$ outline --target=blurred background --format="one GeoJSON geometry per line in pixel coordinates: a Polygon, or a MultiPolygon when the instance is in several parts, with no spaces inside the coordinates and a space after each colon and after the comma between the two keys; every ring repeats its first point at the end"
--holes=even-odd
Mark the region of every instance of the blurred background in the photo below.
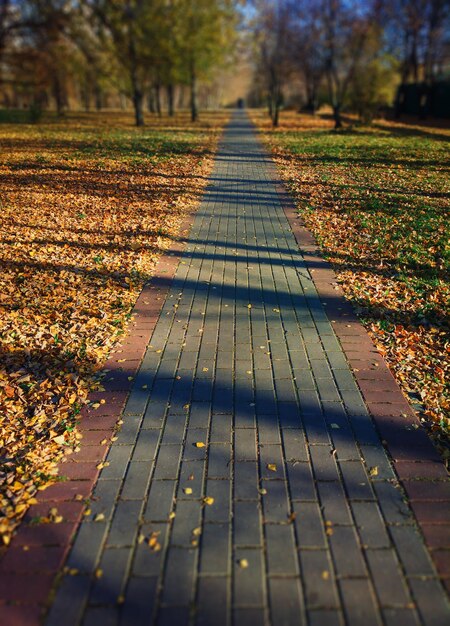
{"type": "Polygon", "coordinates": [[[355,113],[366,123],[376,116],[450,117],[450,0],[257,0],[248,2],[236,0],[0,0],[0,119],[37,121],[45,110],[55,111],[59,116],[70,110],[130,109],[134,111],[135,123],[142,126],[146,115],[172,115],[175,110],[189,108],[194,122],[200,109],[236,106],[267,107],[274,126],[278,124],[279,110],[285,107],[315,113],[320,107],[328,107],[337,127],[341,126],[343,112],[355,113]]]}

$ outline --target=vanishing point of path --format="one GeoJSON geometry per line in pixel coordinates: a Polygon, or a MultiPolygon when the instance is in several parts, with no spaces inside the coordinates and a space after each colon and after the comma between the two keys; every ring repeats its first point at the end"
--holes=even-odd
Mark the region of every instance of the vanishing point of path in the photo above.
{"type": "Polygon", "coordinates": [[[294,626],[450,625],[446,597],[417,526],[330,323],[280,203],[274,169],[244,112],[235,113],[220,145],[211,179],[191,230],[188,242],[123,414],[123,425],[95,488],[90,515],[82,522],[46,622],[47,626],[294,626]]]}

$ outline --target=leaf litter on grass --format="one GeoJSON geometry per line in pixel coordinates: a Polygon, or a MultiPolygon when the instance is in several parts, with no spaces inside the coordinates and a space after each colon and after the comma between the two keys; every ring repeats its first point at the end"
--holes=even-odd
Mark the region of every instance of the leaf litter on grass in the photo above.
{"type": "Polygon", "coordinates": [[[379,351],[385,358],[402,389],[419,412],[446,460],[450,457],[448,438],[450,423],[450,285],[449,281],[450,241],[450,164],[448,153],[450,130],[382,121],[369,128],[350,127],[342,132],[332,132],[332,121],[325,116],[310,116],[287,112],[282,115],[280,128],[273,133],[262,115],[254,112],[253,118],[263,132],[284,179],[297,201],[298,210],[305,224],[314,234],[326,257],[333,265],[345,295],[351,301],[379,351]]]}
{"type": "Polygon", "coordinates": [[[36,492],[58,479],[58,461],[79,447],[81,436],[76,429],[77,417],[91,390],[102,390],[99,372],[112,350],[123,335],[139,292],[151,275],[157,259],[176,236],[183,218],[195,205],[208,177],[218,136],[228,114],[206,114],[198,125],[191,125],[184,113],[171,120],[154,120],[145,129],[134,129],[129,114],[75,114],[60,122],[53,120],[35,126],[3,125],[1,130],[2,214],[0,225],[0,408],[0,535],[8,544],[13,530],[35,498],[36,492]]]}

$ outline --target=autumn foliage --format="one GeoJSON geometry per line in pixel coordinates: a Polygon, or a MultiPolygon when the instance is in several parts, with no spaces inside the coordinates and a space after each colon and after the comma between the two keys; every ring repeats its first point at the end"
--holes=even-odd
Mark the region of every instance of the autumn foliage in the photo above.
{"type": "Polygon", "coordinates": [[[134,129],[131,114],[73,114],[63,121],[52,120],[37,126],[4,125],[0,130],[3,157],[2,172],[0,239],[0,424],[1,469],[0,478],[1,515],[0,532],[7,543],[14,527],[34,499],[35,493],[56,479],[58,461],[78,446],[80,436],[76,429],[77,416],[90,390],[101,388],[100,370],[113,346],[121,339],[130,317],[131,309],[144,283],[150,278],[157,258],[175,236],[184,215],[195,205],[209,173],[217,137],[227,115],[204,114],[201,123],[191,127],[186,113],[169,120],[154,121],[152,127],[134,129]]]}

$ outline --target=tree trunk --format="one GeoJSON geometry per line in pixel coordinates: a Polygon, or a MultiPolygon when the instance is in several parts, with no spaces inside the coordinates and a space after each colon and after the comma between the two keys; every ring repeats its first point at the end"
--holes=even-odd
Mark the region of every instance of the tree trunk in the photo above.
{"type": "Polygon", "coordinates": [[[340,104],[333,104],[333,116],[335,124],[335,130],[342,128],[342,122],[340,110],[341,108],[340,104]]]}
{"type": "Polygon", "coordinates": [[[153,114],[156,112],[155,103],[155,97],[153,87],[149,90],[148,94],[147,103],[148,111],[153,114]]]}
{"type": "Polygon", "coordinates": [[[133,94],[133,102],[135,113],[135,118],[136,126],[144,126],[143,105],[143,96],[142,92],[139,88],[135,87],[133,94]]]}
{"type": "Polygon", "coordinates": [[[57,115],[60,117],[64,115],[64,99],[62,85],[59,76],[55,72],[53,80],[53,95],[55,100],[57,115]]]}
{"type": "Polygon", "coordinates": [[[96,80],[94,84],[95,103],[95,107],[97,111],[101,111],[102,107],[103,107],[102,96],[102,90],[100,86],[96,80]]]}
{"type": "Polygon", "coordinates": [[[160,88],[160,84],[158,82],[155,86],[155,101],[156,111],[159,117],[163,116],[162,115],[161,98],[160,88]]]}
{"type": "Polygon", "coordinates": [[[168,115],[172,117],[174,114],[174,88],[173,84],[169,84],[168,86],[167,84],[167,97],[168,111],[168,115]]]}
{"type": "Polygon", "coordinates": [[[195,70],[193,67],[191,70],[190,93],[191,122],[196,122],[198,118],[197,92],[197,80],[195,70]]]}

